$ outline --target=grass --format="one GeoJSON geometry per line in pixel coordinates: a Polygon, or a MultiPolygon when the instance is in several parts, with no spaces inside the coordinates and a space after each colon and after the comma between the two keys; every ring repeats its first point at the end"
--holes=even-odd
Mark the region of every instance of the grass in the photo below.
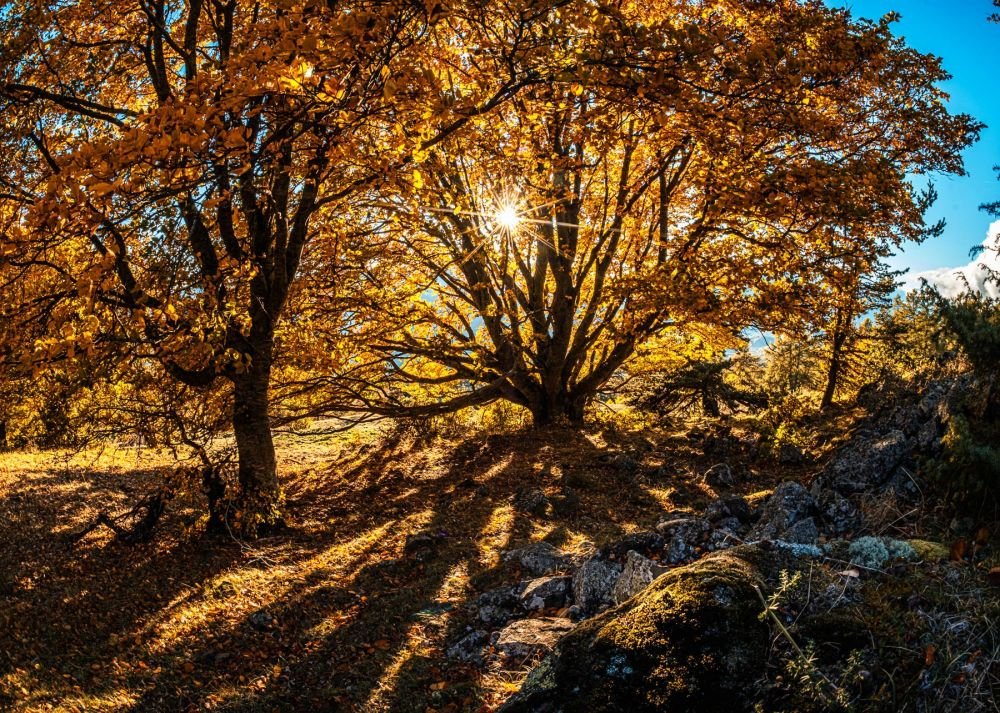
{"type": "MultiPolygon", "coordinates": [[[[15,711],[336,711],[422,713],[494,710],[520,683],[532,662],[498,663],[479,669],[448,660],[443,651],[474,621],[468,602],[481,591],[520,576],[499,560],[502,551],[539,539],[579,554],[604,541],[652,526],[670,510],[699,510],[716,495],[701,475],[724,456],[703,454],[700,443],[680,433],[647,428],[640,433],[604,426],[582,431],[516,431],[428,437],[420,429],[386,426],[339,434],[324,433],[319,423],[313,433],[281,434],[278,445],[292,529],[285,535],[251,542],[204,537],[201,494],[185,493],[173,501],[154,542],[121,546],[102,528],[73,545],[69,538],[102,511],[123,511],[155,486],[172,461],[170,453],[113,448],[70,454],[56,451],[2,454],[0,463],[0,709],[15,711]],[[571,487],[579,496],[577,505],[540,518],[516,511],[510,503],[523,487],[539,487],[555,500],[571,487]],[[428,553],[407,553],[407,537],[420,533],[431,535],[437,545],[428,553]],[[623,467],[608,454],[627,452],[639,467],[623,467]]],[[[781,480],[807,478],[816,465],[764,465],[733,490],[760,499],[781,480]]]]}
{"type": "Polygon", "coordinates": [[[170,467],[170,454],[112,448],[75,454],[48,452],[4,454],[0,471],[0,701],[0,707],[16,711],[150,711],[201,710],[470,711],[491,709],[519,683],[528,666],[482,671],[447,661],[442,651],[471,621],[465,602],[479,588],[517,574],[500,572],[501,551],[540,538],[576,552],[615,536],[653,526],[666,511],[699,505],[714,495],[697,477],[706,466],[682,437],[665,435],[655,444],[646,436],[608,432],[518,432],[461,439],[423,439],[403,428],[319,436],[287,434],[279,439],[283,478],[294,529],[287,535],[251,543],[202,537],[200,495],[190,492],[174,500],[154,542],[128,547],[115,543],[105,529],[96,530],[74,546],[67,537],[90,522],[100,510],[121,511],[156,485],[158,469],[170,467]],[[577,509],[537,519],[515,511],[510,503],[517,490],[530,485],[558,495],[570,484],[581,496],[577,509]],[[407,535],[432,533],[438,544],[430,558],[411,557],[404,551],[407,535]],[[606,464],[607,449],[625,449],[642,459],[638,473],[606,464]],[[648,475],[666,460],[671,453],[669,475],[648,475]]]}

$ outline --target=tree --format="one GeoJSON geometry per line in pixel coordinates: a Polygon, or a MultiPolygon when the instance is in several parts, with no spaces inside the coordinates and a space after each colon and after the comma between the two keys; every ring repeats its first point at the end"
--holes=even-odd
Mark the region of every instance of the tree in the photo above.
{"type": "Polygon", "coordinates": [[[649,2],[627,7],[597,4],[589,31],[558,50],[575,55],[577,70],[560,81],[528,88],[471,130],[433,147],[415,174],[420,197],[401,195],[369,206],[366,215],[381,221],[394,256],[378,274],[386,299],[382,370],[350,393],[362,409],[427,414],[505,398],[530,410],[536,424],[582,420],[588,400],[650,338],[665,329],[706,321],[738,332],[749,324],[770,330],[781,326],[837,275],[823,267],[846,246],[859,264],[870,265],[891,246],[924,237],[923,199],[907,177],[931,171],[961,172],[960,150],[974,140],[980,127],[968,117],[948,114],[938,82],[947,78],[937,59],[911,50],[891,34],[889,19],[870,24],[816,2],[649,2]],[[605,61],[590,63],[594,48],[587,38],[596,38],[605,61]]]}
{"type": "MultiPolygon", "coordinates": [[[[286,315],[296,313],[297,286],[303,272],[336,274],[352,233],[344,214],[356,194],[399,182],[415,153],[428,149],[544,75],[549,55],[543,28],[558,24],[558,2],[450,5],[412,0],[289,0],[244,4],[229,0],[114,0],[110,3],[80,0],[68,3],[4,3],[0,16],[0,115],[5,125],[0,172],[0,208],[6,215],[1,258],[24,281],[48,287],[39,359],[55,369],[85,353],[134,360],[137,374],[155,366],[163,377],[197,389],[227,388],[240,471],[235,526],[250,534],[283,523],[276,457],[270,427],[270,388],[286,315]]],[[[31,308],[31,304],[9,304],[8,313],[31,308]]]]}

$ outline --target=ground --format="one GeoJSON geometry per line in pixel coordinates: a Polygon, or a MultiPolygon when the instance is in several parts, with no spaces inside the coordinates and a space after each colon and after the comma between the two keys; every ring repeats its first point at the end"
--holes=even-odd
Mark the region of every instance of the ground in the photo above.
{"type": "MultiPolygon", "coordinates": [[[[531,662],[480,670],[447,660],[443,651],[470,622],[467,599],[499,579],[500,552],[539,538],[574,552],[627,533],[652,527],[669,510],[699,509],[716,494],[701,476],[717,459],[683,431],[600,428],[429,437],[409,427],[386,426],[334,436],[283,435],[278,442],[292,528],[287,534],[251,542],[202,535],[201,506],[195,495],[175,500],[152,543],[122,546],[102,527],[74,544],[70,536],[93,520],[99,510],[122,511],[157,482],[157,469],[172,463],[168,453],[108,446],[100,451],[14,453],[0,456],[0,695],[0,708],[16,711],[179,711],[192,710],[490,711],[518,687],[531,662]],[[540,487],[555,500],[570,487],[580,500],[542,516],[516,512],[510,502],[524,487],[540,487]],[[434,544],[427,549],[407,548],[407,538],[423,532],[434,544]]],[[[773,464],[753,470],[733,491],[752,496],[787,478],[807,478],[814,465],[773,464]]]]}

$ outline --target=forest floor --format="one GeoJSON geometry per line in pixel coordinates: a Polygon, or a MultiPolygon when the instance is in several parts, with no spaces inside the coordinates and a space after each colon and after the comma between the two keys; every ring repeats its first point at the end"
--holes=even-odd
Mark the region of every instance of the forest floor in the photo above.
{"type": "MultiPolygon", "coordinates": [[[[540,539],[572,552],[654,525],[669,510],[699,510],[717,494],[701,476],[715,461],[682,430],[555,429],[448,438],[388,425],[339,435],[280,437],[278,444],[292,528],[285,535],[249,542],[202,535],[201,504],[194,495],[173,500],[153,542],[127,546],[102,527],[74,544],[71,537],[103,511],[121,512],[156,485],[158,469],[169,464],[169,454],[116,448],[73,454],[58,451],[2,454],[0,464],[0,709],[19,711],[476,711],[493,709],[519,685],[531,662],[515,662],[480,669],[448,660],[443,652],[470,623],[467,601],[499,579],[500,552],[540,539]],[[540,488],[554,496],[570,487],[580,500],[545,517],[516,512],[511,499],[524,487],[540,488]],[[438,543],[430,557],[416,557],[405,549],[408,536],[428,532],[438,543]],[[621,468],[609,454],[632,453],[637,467],[621,468]]],[[[807,480],[817,464],[779,465],[773,461],[751,462],[750,477],[730,491],[758,498],[783,479],[807,480]]],[[[828,424],[827,449],[846,435],[852,414],[841,414],[841,422],[828,424]]]]}

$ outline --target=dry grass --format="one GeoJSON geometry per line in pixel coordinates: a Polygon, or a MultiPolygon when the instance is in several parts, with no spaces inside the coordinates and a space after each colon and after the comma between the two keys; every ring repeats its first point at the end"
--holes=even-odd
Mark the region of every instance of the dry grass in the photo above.
{"type": "Polygon", "coordinates": [[[116,543],[101,529],[74,546],[66,538],[103,510],[122,510],[156,484],[156,468],[170,466],[169,454],[113,450],[69,456],[58,452],[4,454],[0,474],[0,707],[17,711],[143,711],[214,710],[472,711],[492,709],[519,682],[527,668],[483,672],[446,661],[441,651],[470,621],[464,604],[474,590],[511,575],[498,572],[499,552],[526,541],[544,539],[571,551],[653,524],[665,511],[700,504],[713,494],[696,479],[704,467],[679,437],[655,443],[638,435],[561,431],[421,440],[405,429],[315,437],[286,435],[279,441],[286,491],[295,528],[288,535],[249,543],[201,536],[199,495],[193,493],[174,501],[154,543],[128,547],[116,543]],[[514,511],[509,502],[520,488],[530,485],[556,495],[569,484],[582,496],[577,510],[534,519],[514,511]],[[403,552],[407,535],[428,531],[440,542],[433,556],[422,561],[403,552]],[[644,462],[638,473],[602,464],[608,448],[627,449],[644,462]],[[669,448],[671,468],[655,471],[666,459],[669,448]]]}

